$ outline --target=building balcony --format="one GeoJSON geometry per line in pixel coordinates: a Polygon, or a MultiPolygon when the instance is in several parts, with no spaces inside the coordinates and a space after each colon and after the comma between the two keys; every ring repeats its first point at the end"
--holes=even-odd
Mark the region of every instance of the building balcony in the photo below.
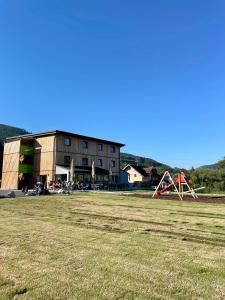
{"type": "Polygon", "coordinates": [[[33,165],[31,164],[20,164],[19,167],[19,173],[27,174],[28,173],[33,173],[33,165]]]}
{"type": "Polygon", "coordinates": [[[34,154],[34,148],[30,146],[21,145],[20,150],[20,154],[22,154],[26,156],[33,156],[34,154]]]}

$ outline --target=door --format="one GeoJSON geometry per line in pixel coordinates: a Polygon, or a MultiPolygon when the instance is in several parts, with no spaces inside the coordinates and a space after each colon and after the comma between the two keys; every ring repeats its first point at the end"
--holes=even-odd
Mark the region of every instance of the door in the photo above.
{"type": "Polygon", "coordinates": [[[45,188],[47,188],[47,175],[40,175],[40,180],[45,188]]]}

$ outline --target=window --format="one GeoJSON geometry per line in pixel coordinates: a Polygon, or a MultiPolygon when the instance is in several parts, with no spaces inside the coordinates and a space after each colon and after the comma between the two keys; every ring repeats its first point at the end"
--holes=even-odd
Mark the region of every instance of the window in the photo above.
{"type": "Polygon", "coordinates": [[[104,179],[104,175],[96,175],[96,181],[98,182],[102,182],[104,179]]]}
{"type": "Polygon", "coordinates": [[[69,138],[64,138],[64,145],[67,146],[71,146],[71,139],[69,138]]]}
{"type": "Polygon", "coordinates": [[[118,176],[117,175],[113,175],[112,178],[112,182],[114,182],[114,183],[118,182],[118,176]]]}
{"type": "Polygon", "coordinates": [[[98,150],[99,151],[103,151],[103,144],[98,144],[98,148],[97,146],[98,150]]]}
{"type": "Polygon", "coordinates": [[[85,183],[90,182],[91,182],[91,175],[89,174],[84,174],[84,182],[87,182],[85,183]]]}
{"type": "Polygon", "coordinates": [[[88,149],[88,142],[86,141],[82,141],[81,144],[82,149],[88,149]]]}
{"type": "Polygon", "coordinates": [[[115,146],[111,146],[111,153],[115,153],[116,151],[116,147],[115,146]]]}
{"type": "Polygon", "coordinates": [[[71,161],[71,157],[69,156],[64,156],[64,163],[65,165],[69,165],[71,161]]]}
{"type": "Polygon", "coordinates": [[[101,159],[97,159],[97,166],[102,167],[103,165],[103,160],[101,159]]]}
{"type": "Polygon", "coordinates": [[[88,158],[82,158],[82,164],[83,166],[87,166],[88,164],[88,158]]]}
{"type": "Polygon", "coordinates": [[[115,160],[111,160],[111,167],[113,167],[113,169],[116,165],[116,164],[115,160]]]}

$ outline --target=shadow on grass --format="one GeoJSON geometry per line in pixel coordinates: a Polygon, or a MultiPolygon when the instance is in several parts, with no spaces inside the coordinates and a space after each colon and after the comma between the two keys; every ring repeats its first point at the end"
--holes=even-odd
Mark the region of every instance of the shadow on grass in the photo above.
{"type": "Polygon", "coordinates": [[[181,237],[181,240],[185,241],[189,242],[187,241],[198,243],[205,244],[222,247],[225,247],[225,240],[220,239],[216,238],[205,237],[203,236],[187,234],[177,233],[179,232],[173,232],[156,229],[146,229],[141,232],[143,234],[155,233],[164,234],[164,237],[172,238],[181,237]]]}
{"type": "MultiPolygon", "coordinates": [[[[134,222],[154,225],[158,225],[171,226],[171,224],[161,223],[148,221],[140,220],[125,218],[110,216],[94,214],[79,212],[72,212],[76,215],[86,216],[90,218],[85,220],[83,218],[79,218],[77,221],[71,222],[71,217],[69,220],[69,224],[75,226],[81,227],[83,228],[94,229],[102,231],[117,233],[125,233],[146,234],[150,234],[155,233],[167,238],[173,238],[182,240],[188,242],[188,241],[198,243],[202,243],[215,246],[225,247],[225,240],[217,238],[213,238],[199,235],[195,235],[170,231],[171,230],[164,230],[153,228],[148,228],[140,231],[136,230],[123,229],[116,227],[111,224],[106,224],[100,225],[96,224],[92,224],[90,217],[92,217],[109,221],[118,221],[116,220],[123,221],[134,222]],[[83,221],[88,221],[88,223],[84,223],[83,221]]],[[[68,222],[59,222],[64,224],[68,224],[68,222]]]]}
{"type": "Polygon", "coordinates": [[[125,221],[139,223],[148,224],[164,226],[174,226],[174,224],[169,223],[165,223],[150,221],[142,220],[120,217],[111,216],[99,214],[88,213],[84,212],[76,211],[72,211],[69,213],[77,215],[81,215],[85,216],[92,217],[100,219],[105,219],[115,221],[113,220],[120,221],[125,221]]]}

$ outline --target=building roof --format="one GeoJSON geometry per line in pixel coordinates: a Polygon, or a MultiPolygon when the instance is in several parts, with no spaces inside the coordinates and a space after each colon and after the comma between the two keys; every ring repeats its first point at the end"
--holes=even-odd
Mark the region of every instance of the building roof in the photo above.
{"type": "Polygon", "coordinates": [[[62,135],[72,137],[77,137],[83,139],[93,140],[98,142],[102,142],[110,144],[113,144],[122,147],[126,145],[121,143],[102,139],[92,137],[68,132],[63,131],[59,130],[51,130],[53,131],[48,131],[44,132],[28,134],[11,137],[6,138],[6,141],[23,139],[32,138],[42,137],[46,136],[57,135],[62,135]]]}
{"type": "Polygon", "coordinates": [[[147,174],[151,174],[151,173],[156,171],[156,168],[154,167],[143,167],[143,169],[146,173],[147,174]]]}
{"type": "Polygon", "coordinates": [[[143,167],[132,164],[128,164],[123,170],[127,169],[127,167],[131,167],[133,168],[139,173],[143,176],[146,177],[150,175],[148,174],[151,174],[154,169],[155,171],[155,168],[153,167],[143,167]]]}
{"type": "Polygon", "coordinates": [[[126,170],[128,167],[132,167],[133,168],[139,173],[143,176],[148,176],[144,170],[143,167],[132,164],[128,164],[123,170],[126,170]]]}

